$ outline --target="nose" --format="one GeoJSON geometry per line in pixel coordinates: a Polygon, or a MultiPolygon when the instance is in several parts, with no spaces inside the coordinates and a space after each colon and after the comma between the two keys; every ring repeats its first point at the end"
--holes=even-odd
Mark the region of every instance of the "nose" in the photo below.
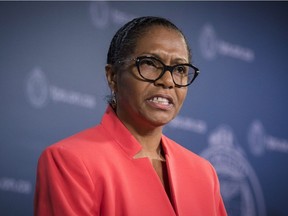
{"type": "Polygon", "coordinates": [[[166,70],[162,76],[153,83],[157,86],[160,86],[164,88],[168,88],[170,89],[174,87],[175,85],[173,81],[172,73],[168,70],[166,70]]]}

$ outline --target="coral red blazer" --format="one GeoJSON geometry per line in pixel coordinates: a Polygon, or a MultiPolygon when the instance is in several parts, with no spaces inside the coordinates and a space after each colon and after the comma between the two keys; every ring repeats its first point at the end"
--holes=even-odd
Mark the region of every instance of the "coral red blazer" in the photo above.
{"type": "Polygon", "coordinates": [[[40,216],[113,216],[203,216],[226,215],[220,192],[218,179],[214,169],[209,162],[189,151],[163,135],[162,143],[165,154],[171,193],[171,203],[162,184],[148,158],[133,159],[134,155],[141,150],[141,146],[116,116],[109,106],[100,124],[59,142],[47,148],[40,157],[38,165],[34,207],[34,214],[40,216]]]}

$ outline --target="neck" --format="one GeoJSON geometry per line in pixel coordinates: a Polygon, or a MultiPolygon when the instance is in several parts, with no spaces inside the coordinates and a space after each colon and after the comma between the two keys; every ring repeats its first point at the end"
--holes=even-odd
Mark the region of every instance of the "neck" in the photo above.
{"type": "Polygon", "coordinates": [[[141,151],[137,153],[134,157],[135,158],[139,158],[148,157],[151,161],[154,160],[158,160],[165,161],[165,158],[162,152],[161,141],[162,131],[161,129],[161,133],[157,132],[153,133],[151,133],[148,135],[144,136],[134,135],[137,140],[138,140],[142,147],[141,151]]]}
{"type": "Polygon", "coordinates": [[[128,118],[121,118],[122,115],[118,112],[120,111],[118,109],[117,115],[118,117],[127,128],[140,144],[142,147],[141,151],[136,155],[144,157],[145,156],[146,156],[150,158],[159,158],[161,154],[160,155],[161,149],[161,140],[163,125],[153,125],[150,123],[143,121],[142,120],[140,124],[139,122],[141,121],[135,121],[133,118],[132,120],[128,118]]]}
{"type": "Polygon", "coordinates": [[[149,151],[156,151],[160,145],[162,133],[162,127],[156,127],[152,129],[147,130],[143,130],[143,128],[142,128],[139,130],[135,129],[135,127],[129,127],[129,125],[126,125],[127,128],[142,146],[143,149],[149,151]]]}

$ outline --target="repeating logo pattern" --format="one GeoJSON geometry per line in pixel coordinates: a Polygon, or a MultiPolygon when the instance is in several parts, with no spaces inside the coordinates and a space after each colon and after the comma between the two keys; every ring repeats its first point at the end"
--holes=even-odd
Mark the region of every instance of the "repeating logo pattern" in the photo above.
{"type": "Polygon", "coordinates": [[[249,129],[248,131],[248,135],[247,137],[250,150],[253,155],[258,156],[262,156],[266,153],[264,152],[270,151],[284,153],[288,153],[288,140],[272,136],[267,134],[263,125],[260,120],[254,120],[251,124],[249,129]]]}
{"type": "Polygon", "coordinates": [[[37,67],[31,71],[26,82],[26,93],[30,103],[34,108],[42,108],[48,105],[48,101],[59,102],[76,106],[92,109],[96,108],[96,97],[90,94],[85,94],[78,91],[72,90],[68,90],[61,87],[50,84],[49,83],[44,72],[38,67],[37,67]]]}
{"type": "Polygon", "coordinates": [[[243,47],[243,46],[226,41],[218,37],[214,28],[211,24],[207,24],[202,27],[202,28],[200,32],[199,40],[199,44],[201,52],[203,57],[208,60],[212,60],[216,58],[218,54],[219,55],[226,56],[244,61],[248,62],[252,62],[255,58],[255,54],[253,50],[249,48],[243,47]]]}
{"type": "Polygon", "coordinates": [[[127,22],[136,17],[135,15],[129,14],[122,11],[118,9],[114,8],[109,5],[109,2],[101,1],[93,1],[90,5],[90,15],[93,23],[96,28],[101,29],[112,26],[110,25],[112,24],[116,24],[121,25],[127,22]]]}
{"type": "Polygon", "coordinates": [[[27,80],[26,87],[26,92],[29,100],[32,106],[36,108],[41,108],[45,106],[47,102],[49,93],[49,88],[47,80],[45,75],[42,70],[38,67],[35,67],[31,72],[27,80]]]}

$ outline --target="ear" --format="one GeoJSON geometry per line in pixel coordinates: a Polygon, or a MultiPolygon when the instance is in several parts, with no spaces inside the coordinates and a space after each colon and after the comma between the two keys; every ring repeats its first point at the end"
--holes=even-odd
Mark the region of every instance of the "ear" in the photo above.
{"type": "Polygon", "coordinates": [[[111,64],[107,64],[105,67],[106,74],[106,78],[109,86],[111,90],[112,91],[117,92],[117,79],[115,78],[117,78],[116,74],[117,76],[116,71],[115,73],[111,64]]]}

